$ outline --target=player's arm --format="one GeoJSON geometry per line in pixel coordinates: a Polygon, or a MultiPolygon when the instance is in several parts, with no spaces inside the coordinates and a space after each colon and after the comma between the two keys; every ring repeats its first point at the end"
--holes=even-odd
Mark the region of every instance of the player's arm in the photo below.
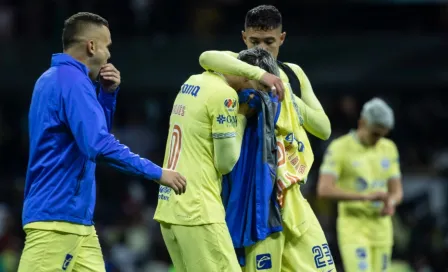
{"type": "Polygon", "coordinates": [[[256,66],[253,66],[238,59],[237,60],[238,54],[233,52],[227,51],[215,51],[213,50],[204,52],[200,55],[199,62],[201,66],[206,70],[211,70],[219,73],[244,77],[250,79],[259,81],[266,72],[266,71],[256,66]]]}
{"type": "Polygon", "coordinates": [[[244,115],[238,113],[238,105],[234,108],[227,108],[224,102],[228,99],[234,101],[238,101],[238,97],[236,92],[224,91],[219,90],[209,98],[206,105],[210,119],[212,123],[212,136],[214,148],[214,161],[216,169],[223,175],[229,173],[233,168],[239,158],[244,131],[246,124],[246,119],[244,115]]]}
{"type": "Polygon", "coordinates": [[[338,200],[353,201],[358,201],[371,200],[371,196],[353,192],[349,192],[337,187],[336,183],[338,180],[343,170],[343,159],[342,154],[343,150],[334,143],[332,143],[327,150],[322,164],[320,170],[317,189],[317,193],[318,197],[323,198],[338,200]]]}
{"type": "Polygon", "coordinates": [[[63,94],[64,113],[66,117],[67,123],[74,136],[75,140],[81,151],[92,161],[103,161],[116,169],[128,174],[145,178],[147,179],[160,181],[162,179],[164,184],[173,188],[177,193],[184,189],[184,185],[176,183],[181,181],[167,173],[166,178],[162,177],[162,169],[154,163],[131,152],[127,146],[120,144],[118,140],[111,134],[108,131],[106,120],[102,109],[98,101],[94,90],[90,83],[81,81],[73,83],[72,88],[63,94]],[[176,182],[175,187],[172,187],[172,182],[176,182]]]}
{"type": "Polygon", "coordinates": [[[331,126],[330,121],[323,108],[320,102],[316,96],[314,92],[311,84],[308,78],[304,72],[298,65],[288,64],[294,71],[300,80],[301,86],[301,99],[295,95],[293,95],[299,107],[299,109],[304,119],[304,126],[306,130],[315,136],[323,140],[327,140],[331,134],[331,126]]]}
{"type": "Polygon", "coordinates": [[[116,99],[119,89],[118,87],[114,92],[109,92],[103,89],[103,87],[100,87],[100,91],[98,96],[98,100],[104,112],[108,132],[110,132],[112,128],[114,114],[116,109],[116,99]]]}
{"type": "Polygon", "coordinates": [[[388,184],[388,194],[383,212],[383,214],[392,215],[395,209],[395,206],[402,202],[403,195],[403,191],[401,177],[401,173],[399,159],[399,154],[397,148],[394,143],[391,149],[391,156],[389,172],[388,184]]]}
{"type": "Polygon", "coordinates": [[[258,81],[272,89],[273,94],[278,96],[281,101],[284,99],[284,88],[283,83],[279,77],[269,73],[257,66],[251,65],[238,59],[238,54],[230,51],[207,51],[202,53],[199,59],[199,63],[205,70],[209,70],[224,74],[239,76],[258,81]]]}

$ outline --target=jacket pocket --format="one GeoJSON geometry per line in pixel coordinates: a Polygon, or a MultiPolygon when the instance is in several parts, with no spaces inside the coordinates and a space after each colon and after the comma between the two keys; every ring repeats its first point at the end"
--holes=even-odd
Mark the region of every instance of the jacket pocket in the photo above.
{"type": "Polygon", "coordinates": [[[77,177],[77,182],[75,191],[75,195],[77,195],[81,192],[80,191],[81,182],[84,176],[86,169],[86,167],[87,161],[84,161],[82,165],[82,168],[78,176],[77,177]]]}

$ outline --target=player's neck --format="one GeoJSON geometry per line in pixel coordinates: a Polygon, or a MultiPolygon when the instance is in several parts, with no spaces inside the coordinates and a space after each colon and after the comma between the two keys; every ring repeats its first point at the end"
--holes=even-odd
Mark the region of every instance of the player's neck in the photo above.
{"type": "Polygon", "coordinates": [[[366,147],[368,147],[370,146],[366,143],[363,131],[359,129],[357,129],[355,133],[355,135],[360,144],[366,147]]]}
{"type": "Polygon", "coordinates": [[[239,86],[235,86],[238,85],[229,77],[223,74],[224,75],[222,75],[225,80],[229,86],[237,91],[239,91],[239,86]]]}
{"type": "Polygon", "coordinates": [[[75,49],[73,48],[69,48],[71,49],[64,50],[63,54],[64,53],[70,55],[71,57],[87,66],[88,68],[88,64],[85,57],[81,54],[75,49]]]}

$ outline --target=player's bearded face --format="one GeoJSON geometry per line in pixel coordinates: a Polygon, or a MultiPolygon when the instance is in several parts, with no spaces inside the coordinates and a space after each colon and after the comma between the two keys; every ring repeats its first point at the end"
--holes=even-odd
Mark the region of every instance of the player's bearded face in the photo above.
{"type": "Polygon", "coordinates": [[[243,40],[249,49],[258,46],[264,49],[272,54],[276,58],[277,58],[279,51],[280,46],[282,45],[285,39],[286,33],[281,31],[281,26],[280,28],[265,30],[252,28],[248,28],[244,31],[242,33],[243,40]]]}
{"type": "Polygon", "coordinates": [[[90,55],[90,68],[93,78],[97,77],[102,66],[106,64],[110,57],[109,47],[111,44],[111,37],[109,29],[104,26],[96,31],[95,39],[91,40],[92,45],[89,51],[90,55]]]}

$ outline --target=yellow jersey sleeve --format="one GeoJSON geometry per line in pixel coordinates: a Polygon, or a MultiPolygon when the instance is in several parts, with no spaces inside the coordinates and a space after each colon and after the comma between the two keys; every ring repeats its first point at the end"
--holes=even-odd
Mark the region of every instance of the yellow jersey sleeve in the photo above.
{"type": "Polygon", "coordinates": [[[391,146],[389,150],[390,154],[390,159],[389,157],[390,163],[389,172],[388,177],[389,175],[389,180],[395,178],[401,178],[401,172],[400,168],[399,155],[398,150],[396,146],[393,142],[391,142],[391,146]]]}
{"type": "Polygon", "coordinates": [[[326,153],[325,153],[323,161],[320,168],[320,174],[329,174],[333,175],[337,178],[339,178],[342,172],[343,166],[343,159],[342,155],[343,149],[337,142],[332,142],[327,149],[326,153]]]}
{"type": "Polygon", "coordinates": [[[246,120],[245,116],[238,114],[238,122],[236,134],[235,138],[214,139],[214,161],[216,169],[223,175],[228,174],[232,170],[239,158],[241,150],[242,140],[244,133],[245,128],[246,120]]]}
{"type": "Polygon", "coordinates": [[[220,88],[211,95],[208,99],[206,103],[207,111],[212,124],[212,139],[232,138],[236,137],[237,128],[238,124],[238,119],[237,115],[239,107],[238,104],[238,97],[236,91],[235,91],[229,87],[225,88],[220,88]]]}
{"type": "Polygon", "coordinates": [[[321,139],[326,141],[330,137],[331,133],[331,125],[330,121],[328,117],[323,109],[314,109],[310,107],[301,99],[294,94],[294,98],[299,108],[301,115],[303,119],[303,124],[305,128],[308,132],[321,139]]]}
{"type": "Polygon", "coordinates": [[[294,98],[298,106],[303,119],[303,123],[306,130],[315,136],[321,139],[325,140],[329,138],[331,134],[331,126],[330,121],[323,108],[320,102],[316,96],[314,92],[311,84],[308,78],[304,72],[299,66],[294,64],[289,63],[286,65],[290,66],[300,80],[301,98],[294,95],[294,98]]]}
{"type": "Polygon", "coordinates": [[[231,75],[241,76],[249,79],[256,80],[260,80],[263,75],[266,71],[256,66],[253,66],[238,59],[237,60],[238,54],[233,52],[227,51],[206,51],[201,54],[199,61],[200,65],[206,70],[211,70],[219,73],[231,75]]]}

